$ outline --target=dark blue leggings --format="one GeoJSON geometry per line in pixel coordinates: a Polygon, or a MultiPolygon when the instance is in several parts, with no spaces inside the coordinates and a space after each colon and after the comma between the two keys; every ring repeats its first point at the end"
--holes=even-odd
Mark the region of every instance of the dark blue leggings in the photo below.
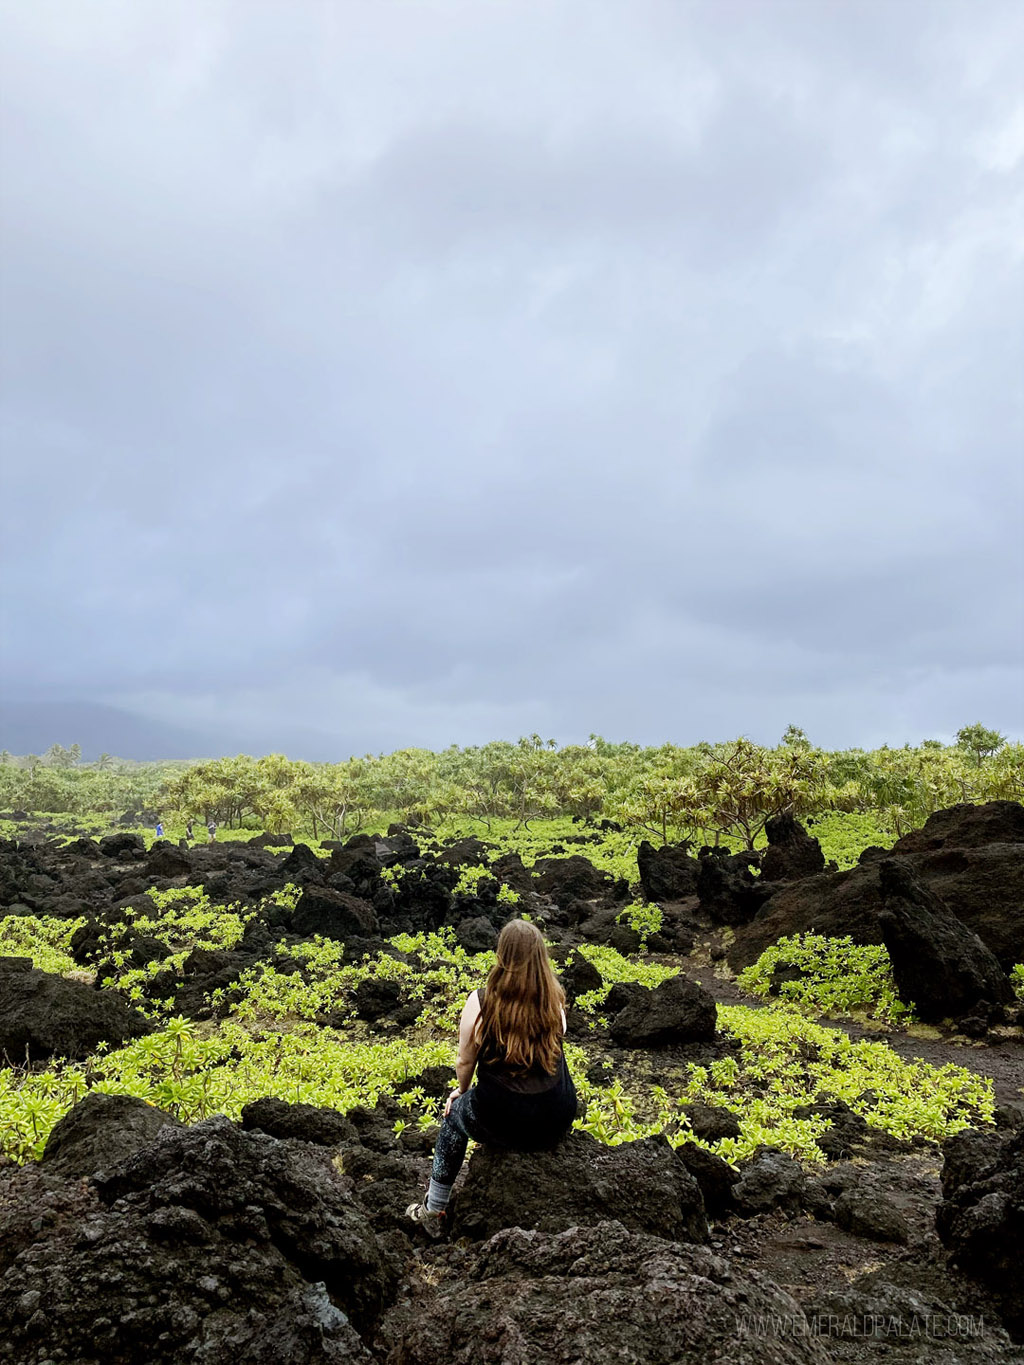
{"type": "Polygon", "coordinates": [[[472,1091],[468,1091],[454,1099],[448,1114],[443,1119],[435,1147],[431,1177],[437,1184],[449,1187],[453,1184],[464,1161],[469,1140],[476,1137],[473,1109],[472,1091]]]}

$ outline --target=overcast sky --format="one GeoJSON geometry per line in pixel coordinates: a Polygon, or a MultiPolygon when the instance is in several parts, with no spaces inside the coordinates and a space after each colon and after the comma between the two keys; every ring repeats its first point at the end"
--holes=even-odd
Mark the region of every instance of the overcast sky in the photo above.
{"type": "Polygon", "coordinates": [[[773,743],[791,721],[830,747],[946,737],[974,719],[1024,736],[1024,285],[1024,7],[1016,0],[748,0],[254,0],[3,1],[2,12],[3,694],[22,703],[103,703],[152,721],[155,748],[170,725],[213,737],[213,747],[314,757],[521,735],[689,742],[746,734],[773,743]]]}

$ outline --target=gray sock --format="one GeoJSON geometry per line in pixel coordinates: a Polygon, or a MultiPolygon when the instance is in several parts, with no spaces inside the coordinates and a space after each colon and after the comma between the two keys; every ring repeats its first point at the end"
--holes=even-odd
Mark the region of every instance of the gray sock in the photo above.
{"type": "Polygon", "coordinates": [[[431,1177],[429,1182],[426,1200],[426,1206],[429,1212],[441,1212],[446,1209],[451,1195],[451,1186],[440,1183],[431,1177]]]}

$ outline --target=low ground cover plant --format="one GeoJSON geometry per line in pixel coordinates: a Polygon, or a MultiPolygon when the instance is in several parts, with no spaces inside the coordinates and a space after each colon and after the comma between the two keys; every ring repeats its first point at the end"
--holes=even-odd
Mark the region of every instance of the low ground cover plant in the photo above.
{"type": "MultiPolygon", "coordinates": [[[[19,1162],[39,1155],[55,1122],[90,1089],[137,1095],[190,1123],[215,1112],[237,1117],[246,1103],[266,1095],[345,1110],[392,1093],[409,1114],[398,1122],[432,1128],[441,1104],[410,1083],[427,1066],[454,1064],[458,1017],[467,994],[482,982],[494,959],[491,953],[468,954],[446,930],[393,936],[384,951],[346,962],[344,946],[328,938],[278,946],[278,963],[262,961],[210,998],[215,1017],[199,1022],[175,1015],[165,1001],[154,1006],[158,1030],[121,1048],[100,1047],[86,1062],[0,1068],[0,1150],[19,1162]],[[355,1016],[355,991],[368,979],[397,982],[400,1003],[416,1007],[415,1019],[400,1032],[381,1035],[355,1016]]],[[[601,1042],[602,1005],[614,981],[634,981],[651,989],[678,972],[679,966],[588,944],[580,950],[600,971],[604,985],[575,1001],[597,1030],[567,1040],[567,1055],[586,1111],[577,1125],[610,1145],[662,1132],[675,1144],[694,1139],[684,1111],[694,1101],[728,1106],[740,1117],[741,1136],[703,1144],[734,1163],[765,1142],[813,1162],[824,1159],[817,1140],[829,1124],[827,1116],[798,1116],[794,1110],[832,1098],[843,1099],[871,1125],[900,1138],[940,1139],[970,1124],[992,1121],[993,1083],[960,1067],[904,1063],[885,1042],[858,1042],[809,1018],[807,1000],[719,1008],[719,1028],[738,1039],[738,1053],[704,1065],[674,1065],[655,1053],[610,1053],[601,1042]]],[[[200,896],[163,895],[143,919],[148,931],[174,941],[179,956],[200,943],[233,943],[244,929],[245,912],[227,911],[215,927],[200,896]]],[[[35,960],[70,970],[66,947],[73,925],[44,917],[12,927],[6,919],[0,933],[19,934],[35,960]]],[[[844,946],[836,959],[849,977],[852,960],[844,946]]],[[[862,970],[877,987],[878,962],[862,970]]]]}
{"type": "Polygon", "coordinates": [[[830,937],[808,933],[783,938],[763,952],[756,962],[739,973],[737,983],[741,989],[765,998],[774,993],[807,1012],[824,1015],[841,1015],[857,1013],[888,1023],[907,1023],[913,1019],[913,1006],[900,1000],[893,978],[889,956],[884,945],[856,944],[851,937],[830,937]]]}

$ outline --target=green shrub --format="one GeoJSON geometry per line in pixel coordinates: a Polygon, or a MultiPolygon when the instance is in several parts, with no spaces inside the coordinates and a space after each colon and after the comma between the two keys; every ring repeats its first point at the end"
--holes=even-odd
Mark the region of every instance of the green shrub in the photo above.
{"type": "Polygon", "coordinates": [[[76,930],[86,922],[82,917],[73,921],[50,916],[21,916],[9,915],[0,920],[0,956],[12,956],[31,957],[34,967],[51,973],[64,974],[74,971],[77,966],[69,951],[70,940],[76,930]]]}
{"type": "Polygon", "coordinates": [[[641,951],[646,951],[648,939],[653,934],[660,932],[664,920],[660,905],[637,900],[622,910],[616,918],[620,923],[624,922],[641,937],[641,951]]]}
{"type": "Polygon", "coordinates": [[[913,1006],[900,1001],[893,978],[888,953],[883,945],[855,944],[850,936],[838,938],[806,934],[781,939],[761,954],[757,961],[739,974],[736,984],[753,994],[765,997],[772,993],[774,972],[780,968],[793,967],[801,973],[797,979],[781,981],[777,989],[780,996],[808,1012],[822,1014],[847,1014],[855,1011],[886,1022],[909,1022],[913,1016],[913,1006]]]}

